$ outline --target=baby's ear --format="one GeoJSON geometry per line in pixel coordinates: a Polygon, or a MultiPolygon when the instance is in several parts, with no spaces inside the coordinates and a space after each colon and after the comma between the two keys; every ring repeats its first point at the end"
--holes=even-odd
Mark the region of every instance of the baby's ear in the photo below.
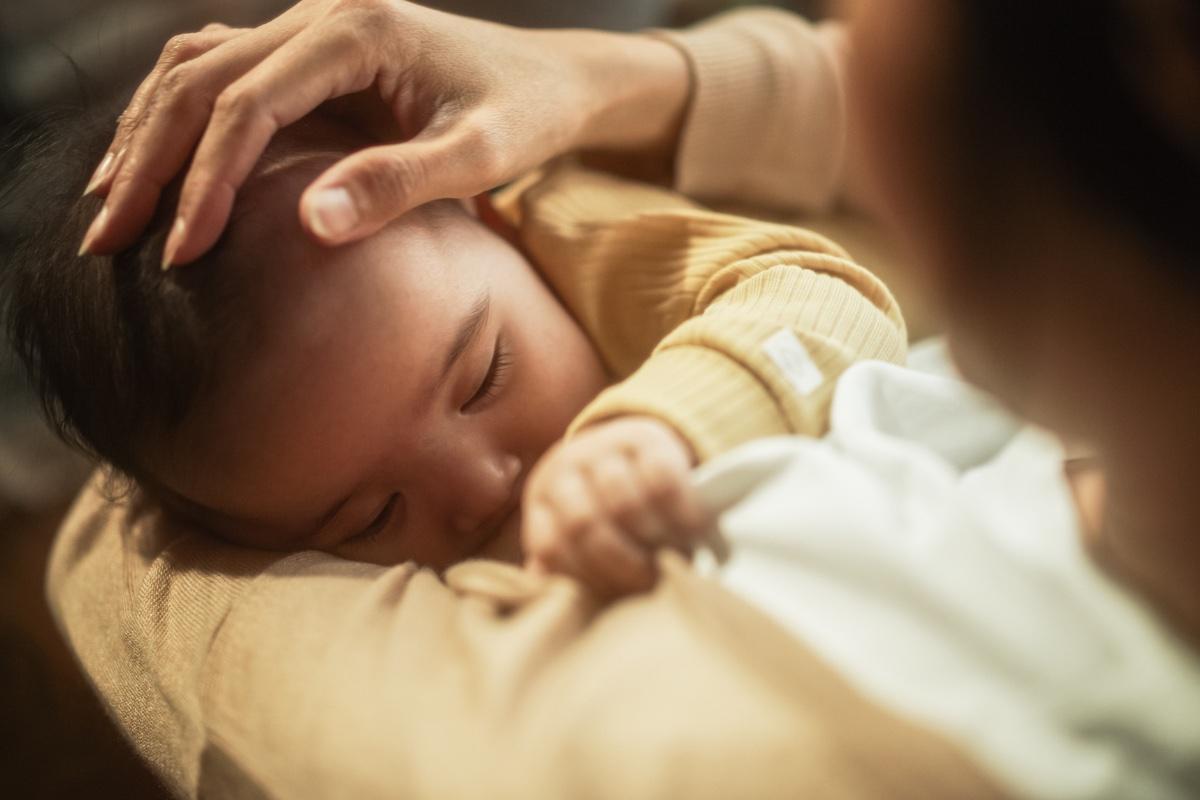
{"type": "Polygon", "coordinates": [[[471,213],[479,219],[486,227],[506,241],[515,248],[520,250],[519,234],[517,228],[498,212],[492,202],[491,195],[487,193],[483,193],[463,202],[472,205],[471,213]]]}

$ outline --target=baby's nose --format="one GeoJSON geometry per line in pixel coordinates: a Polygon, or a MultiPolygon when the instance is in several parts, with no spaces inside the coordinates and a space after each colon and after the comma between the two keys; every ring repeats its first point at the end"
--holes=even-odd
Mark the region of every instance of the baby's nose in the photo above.
{"type": "Polygon", "coordinates": [[[520,480],[522,473],[521,462],[517,457],[507,455],[494,459],[483,459],[467,469],[466,480],[460,483],[462,497],[449,499],[453,507],[452,519],[456,531],[462,534],[471,534],[482,529],[489,530],[499,525],[520,502],[520,480]]]}

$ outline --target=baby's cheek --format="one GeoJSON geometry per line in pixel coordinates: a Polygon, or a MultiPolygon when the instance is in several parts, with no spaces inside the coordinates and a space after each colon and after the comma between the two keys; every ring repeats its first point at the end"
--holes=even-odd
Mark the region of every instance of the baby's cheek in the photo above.
{"type": "Polygon", "coordinates": [[[522,515],[519,510],[510,516],[501,528],[497,536],[493,539],[479,552],[478,557],[497,560],[518,565],[524,561],[520,543],[520,536],[522,515]]]}
{"type": "Polygon", "coordinates": [[[544,386],[548,395],[547,400],[555,404],[556,418],[559,428],[555,439],[561,436],[575,416],[608,385],[609,379],[598,355],[587,338],[580,331],[574,330],[572,336],[562,336],[559,348],[547,360],[553,359],[556,374],[544,386]]]}

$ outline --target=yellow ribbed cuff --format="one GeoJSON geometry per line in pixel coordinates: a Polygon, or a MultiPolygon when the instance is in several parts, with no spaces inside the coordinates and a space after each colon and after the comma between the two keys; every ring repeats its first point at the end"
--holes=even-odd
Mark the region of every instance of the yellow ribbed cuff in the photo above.
{"type": "Polygon", "coordinates": [[[583,410],[570,426],[568,436],[586,426],[618,416],[645,415],[660,419],[673,427],[691,446],[700,463],[751,439],[788,433],[788,426],[783,412],[762,382],[749,370],[727,355],[706,347],[682,345],[659,350],[630,377],[605,391],[583,410]]]}

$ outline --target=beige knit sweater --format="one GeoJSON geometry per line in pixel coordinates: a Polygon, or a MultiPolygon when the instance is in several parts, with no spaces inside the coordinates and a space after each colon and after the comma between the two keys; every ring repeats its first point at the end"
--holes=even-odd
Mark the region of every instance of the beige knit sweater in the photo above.
{"type": "MultiPolygon", "coordinates": [[[[95,483],[83,492],[59,535],[48,576],[51,605],[85,671],[134,746],[182,796],[311,798],[602,797],[977,797],[995,794],[989,782],[947,742],[868,703],[797,641],[715,584],[696,578],[678,557],[662,555],[663,578],[655,591],[602,610],[571,580],[538,579],[503,564],[471,561],[439,577],[409,565],[387,569],[309,552],[284,557],[226,546],[166,520],[153,506],[104,502],[95,483]]],[[[520,198],[524,242],[542,267],[569,252],[595,266],[579,274],[603,277],[587,287],[565,270],[546,270],[566,303],[596,336],[613,370],[634,375],[595,401],[583,418],[636,410],[663,414],[709,455],[759,432],[822,430],[822,386],[807,399],[785,390],[769,363],[745,358],[766,333],[785,327],[806,344],[828,380],[856,356],[898,357],[903,349],[902,329],[886,291],[831,244],[803,232],[678,208],[664,213],[662,194],[625,195],[620,208],[604,206],[607,188],[593,184],[581,194],[554,184],[554,175],[520,198]],[[658,253],[673,241],[681,265],[670,286],[689,288],[679,306],[659,307],[655,330],[636,306],[615,320],[607,291],[631,297],[679,298],[679,291],[646,295],[635,285],[652,273],[621,268],[658,253]],[[697,305],[731,315],[731,340],[696,315],[697,305]],[[686,401],[662,405],[666,386],[686,401]]],[[[695,94],[677,170],[680,188],[699,196],[808,207],[829,203],[839,190],[842,111],[830,35],[779,12],[748,10],[672,38],[692,61],[695,94]]]]}

